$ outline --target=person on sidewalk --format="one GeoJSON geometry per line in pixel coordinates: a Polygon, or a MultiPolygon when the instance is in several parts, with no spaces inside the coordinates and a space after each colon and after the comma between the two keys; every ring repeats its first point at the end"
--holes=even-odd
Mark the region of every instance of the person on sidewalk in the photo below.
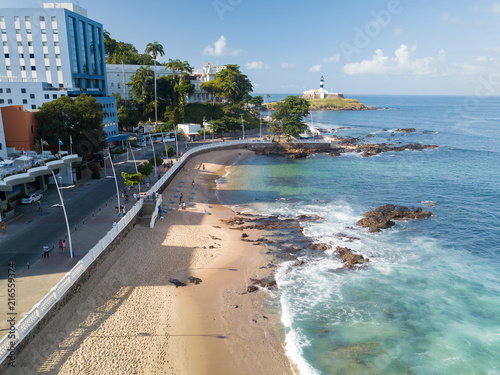
{"type": "Polygon", "coordinates": [[[67,245],[65,240],[63,240],[62,243],[62,252],[65,253],[67,245]]]}
{"type": "Polygon", "coordinates": [[[38,202],[38,211],[41,212],[42,210],[42,204],[40,200],[38,202]]]}
{"type": "Polygon", "coordinates": [[[42,257],[49,257],[49,247],[45,245],[44,244],[43,249],[42,257]]]}
{"type": "Polygon", "coordinates": [[[59,249],[59,253],[62,253],[63,247],[61,238],[58,243],[59,249]]]}

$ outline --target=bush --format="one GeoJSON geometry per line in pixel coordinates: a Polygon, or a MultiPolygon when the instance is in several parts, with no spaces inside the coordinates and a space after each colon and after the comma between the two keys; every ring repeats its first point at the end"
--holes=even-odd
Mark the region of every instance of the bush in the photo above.
{"type": "Polygon", "coordinates": [[[95,179],[100,179],[100,172],[98,171],[93,171],[91,175],[92,178],[95,179]]]}

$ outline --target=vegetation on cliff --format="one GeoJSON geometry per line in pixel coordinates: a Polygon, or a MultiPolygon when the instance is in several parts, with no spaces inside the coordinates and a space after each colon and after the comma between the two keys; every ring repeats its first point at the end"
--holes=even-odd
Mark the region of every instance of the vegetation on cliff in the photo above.
{"type": "MultiPolygon", "coordinates": [[[[308,99],[309,105],[309,110],[367,110],[376,109],[359,102],[358,100],[345,98],[330,98],[326,99],[308,99]]],[[[274,110],[276,106],[279,102],[273,102],[265,105],[267,110],[274,110]]]]}

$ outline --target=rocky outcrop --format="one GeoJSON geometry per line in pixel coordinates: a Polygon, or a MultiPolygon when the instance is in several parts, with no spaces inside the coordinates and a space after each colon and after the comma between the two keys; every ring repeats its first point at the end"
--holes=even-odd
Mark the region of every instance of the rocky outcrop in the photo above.
{"type": "Polygon", "coordinates": [[[341,259],[345,266],[343,267],[353,269],[363,265],[370,260],[361,256],[363,255],[353,253],[352,250],[346,247],[343,248],[337,245],[335,252],[341,259]]]}
{"type": "Polygon", "coordinates": [[[388,228],[396,224],[393,220],[418,219],[426,219],[433,215],[431,211],[425,211],[421,208],[410,208],[403,206],[388,204],[387,205],[381,206],[364,214],[364,218],[358,221],[356,225],[368,228],[370,232],[379,232],[383,229],[388,228]]]}

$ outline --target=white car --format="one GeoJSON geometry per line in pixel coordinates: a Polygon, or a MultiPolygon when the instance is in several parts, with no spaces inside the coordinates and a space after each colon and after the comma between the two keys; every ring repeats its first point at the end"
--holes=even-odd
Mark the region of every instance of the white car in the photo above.
{"type": "Polygon", "coordinates": [[[32,194],[26,195],[22,198],[21,199],[20,203],[23,204],[31,204],[38,201],[39,200],[43,197],[43,195],[38,193],[34,193],[32,194]]]}

